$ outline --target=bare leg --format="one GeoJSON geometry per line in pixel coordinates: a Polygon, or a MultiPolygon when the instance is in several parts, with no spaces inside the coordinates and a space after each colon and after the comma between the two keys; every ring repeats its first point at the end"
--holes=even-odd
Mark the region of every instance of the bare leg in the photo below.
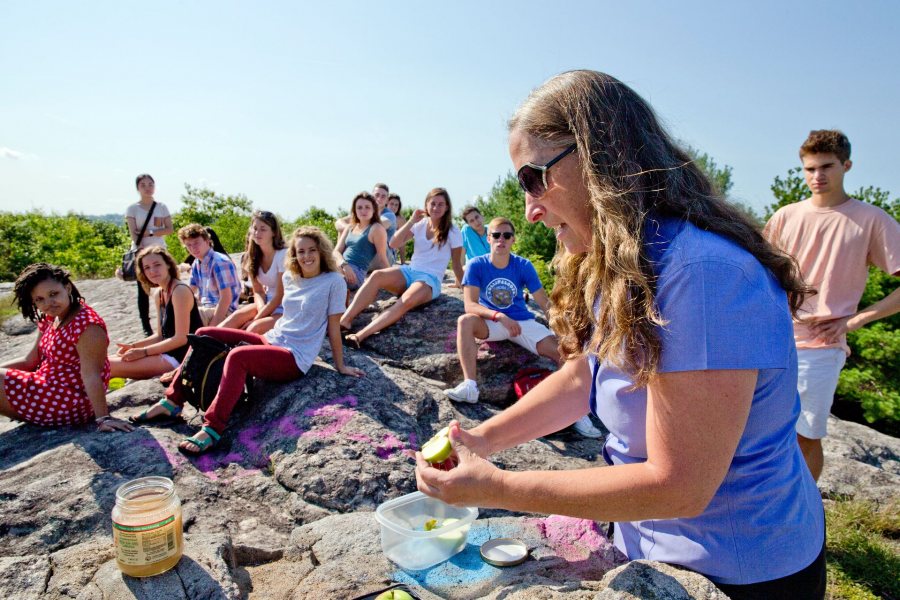
{"type": "Polygon", "coordinates": [[[537,351],[540,356],[546,357],[554,361],[558,365],[560,365],[561,359],[558,348],[558,340],[555,336],[551,335],[540,340],[536,346],[537,351]]]}
{"type": "Polygon", "coordinates": [[[457,327],[457,350],[464,378],[472,380],[476,379],[477,370],[476,366],[478,345],[476,339],[484,339],[488,337],[489,333],[487,326],[482,318],[473,314],[463,314],[458,318],[457,327]]]}
{"type": "Polygon", "coordinates": [[[256,320],[251,323],[246,327],[246,331],[261,335],[271,330],[282,316],[280,313],[279,315],[275,315],[256,320]]]}
{"type": "Polygon", "coordinates": [[[255,317],[258,312],[256,305],[251,303],[247,305],[240,307],[233,313],[224,319],[218,326],[219,327],[235,329],[243,329],[245,325],[255,317]]]}
{"type": "Polygon", "coordinates": [[[5,387],[3,383],[5,379],[7,369],[0,369],[0,414],[14,420],[20,420],[20,418],[12,407],[7,398],[5,392],[5,387]]]}
{"type": "Polygon", "coordinates": [[[111,377],[121,377],[138,380],[154,378],[172,370],[171,364],[160,355],[147,356],[133,361],[124,361],[120,356],[109,356],[111,377]]]}
{"type": "Polygon", "coordinates": [[[813,439],[807,438],[798,434],[797,439],[805,460],[814,480],[818,481],[824,466],[824,457],[821,439],[813,439]]]}
{"type": "Polygon", "coordinates": [[[355,339],[360,343],[370,336],[399,321],[403,315],[415,307],[429,302],[432,297],[432,291],[430,286],[422,282],[414,282],[400,297],[396,303],[373,319],[368,325],[355,334],[355,339]]]}
{"type": "Polygon", "coordinates": [[[398,296],[406,291],[406,280],[399,268],[395,267],[376,271],[366,280],[356,293],[350,305],[341,318],[340,324],[343,329],[350,329],[353,320],[375,300],[380,290],[384,289],[398,296]]]}

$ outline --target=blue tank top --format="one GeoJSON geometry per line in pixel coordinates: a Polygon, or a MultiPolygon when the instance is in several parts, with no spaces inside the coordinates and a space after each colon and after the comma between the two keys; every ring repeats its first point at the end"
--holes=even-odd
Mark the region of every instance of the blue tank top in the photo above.
{"type": "Polygon", "coordinates": [[[376,248],[368,238],[370,230],[373,224],[371,222],[361,233],[356,234],[351,230],[346,239],[346,247],[343,254],[345,260],[349,263],[366,271],[376,254],[376,248]]]}

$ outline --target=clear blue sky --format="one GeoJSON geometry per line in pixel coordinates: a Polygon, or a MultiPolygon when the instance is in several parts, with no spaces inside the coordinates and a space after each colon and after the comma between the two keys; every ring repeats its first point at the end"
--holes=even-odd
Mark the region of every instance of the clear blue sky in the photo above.
{"type": "Polygon", "coordinates": [[[348,206],[353,194],[383,180],[403,197],[405,206],[420,205],[428,188],[448,187],[457,211],[510,170],[504,123],[530,90],[555,73],[574,68],[601,69],[625,81],[648,99],[676,136],[734,168],[734,197],[758,209],[769,203],[771,180],[798,163],[797,148],[811,128],[842,127],[853,143],[854,168],[846,179],[848,189],[874,184],[900,196],[896,135],[900,132],[900,2],[492,2],[289,3],[285,2],[0,2],[0,210],[77,211],[92,214],[120,212],[135,199],[134,176],[146,170],[157,180],[157,198],[176,210],[184,182],[248,196],[256,206],[293,218],[314,204],[332,211],[348,206]]]}

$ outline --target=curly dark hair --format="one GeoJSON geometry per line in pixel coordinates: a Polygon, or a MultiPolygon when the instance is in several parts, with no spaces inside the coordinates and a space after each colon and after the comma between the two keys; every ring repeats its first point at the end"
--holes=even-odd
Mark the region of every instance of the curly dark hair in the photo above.
{"type": "Polygon", "coordinates": [[[71,288],[70,297],[72,306],[79,306],[84,299],[72,281],[70,273],[62,267],[41,262],[30,265],[24,269],[14,283],[14,294],[15,300],[23,317],[28,320],[35,322],[42,318],[34,305],[31,295],[34,288],[40,283],[46,280],[51,279],[63,285],[71,288]]]}

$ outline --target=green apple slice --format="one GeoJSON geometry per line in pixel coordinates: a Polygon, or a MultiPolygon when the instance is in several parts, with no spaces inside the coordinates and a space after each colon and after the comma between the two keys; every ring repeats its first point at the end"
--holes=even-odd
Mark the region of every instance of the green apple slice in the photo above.
{"type": "Polygon", "coordinates": [[[424,445],[421,451],[424,459],[430,463],[439,463],[447,459],[450,455],[452,451],[451,443],[448,437],[444,436],[435,436],[424,445]]]}
{"type": "Polygon", "coordinates": [[[413,598],[410,594],[403,590],[389,590],[378,595],[375,600],[413,600],[413,598]]]}

